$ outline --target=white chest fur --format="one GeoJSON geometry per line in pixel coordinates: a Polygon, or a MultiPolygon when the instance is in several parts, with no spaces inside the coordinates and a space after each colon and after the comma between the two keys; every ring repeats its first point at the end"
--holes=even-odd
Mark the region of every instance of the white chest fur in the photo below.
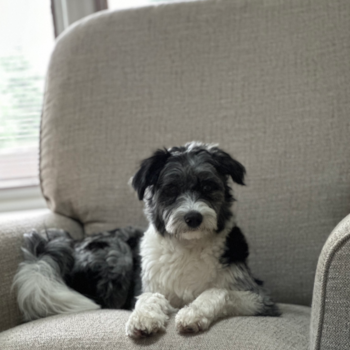
{"type": "Polygon", "coordinates": [[[219,260],[223,252],[226,236],[224,233],[207,238],[204,240],[179,241],[174,237],[163,237],[157,233],[152,224],[145,234],[141,242],[142,272],[143,292],[158,292],[164,295],[174,307],[181,307],[191,302],[205,290],[214,287],[224,287],[226,278],[222,277],[228,273],[219,260]]]}

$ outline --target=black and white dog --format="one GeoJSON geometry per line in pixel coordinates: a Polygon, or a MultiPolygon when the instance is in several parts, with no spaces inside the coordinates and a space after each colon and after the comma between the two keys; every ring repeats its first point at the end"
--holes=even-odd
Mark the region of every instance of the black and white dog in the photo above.
{"type": "Polygon", "coordinates": [[[164,329],[169,314],[180,308],[175,319],[177,330],[182,333],[206,330],[217,319],[227,316],[279,316],[279,311],[261,286],[261,282],[254,279],[247,265],[248,246],[242,232],[236,225],[232,205],[234,200],[229,183],[229,177],[237,184],[244,185],[245,168],[228,154],[214,145],[193,142],[181,147],[175,147],[168,150],[159,150],[142,162],[141,167],[132,180],[132,184],[140,199],[145,201],[145,211],[150,224],[141,241],[140,249],[142,260],[142,285],[143,293],[138,298],[135,308],[126,325],[126,333],[132,337],[140,337],[152,334],[164,329]]]}
{"type": "Polygon", "coordinates": [[[192,142],[184,146],[156,151],[151,157],[143,161],[139,170],[132,179],[132,186],[137,191],[139,199],[145,201],[145,211],[150,225],[144,235],[140,230],[129,228],[93,235],[81,241],[73,241],[66,232],[58,230],[48,230],[46,239],[34,232],[25,236],[25,261],[21,264],[14,281],[18,294],[19,305],[27,320],[54,314],[97,309],[101,307],[134,309],[126,325],[126,334],[135,338],[147,336],[165,329],[170,314],[178,310],[175,320],[177,330],[182,333],[206,330],[217,319],[228,316],[277,316],[281,313],[262,287],[260,282],[253,277],[247,265],[248,246],[242,233],[236,225],[232,207],[234,200],[229,182],[230,177],[237,184],[244,185],[245,168],[228,154],[214,145],[192,142]]]}
{"type": "Polygon", "coordinates": [[[130,227],[91,235],[81,240],[73,240],[69,233],[59,229],[44,230],[40,234],[34,230],[24,235],[24,244],[22,248],[25,260],[21,263],[15,276],[13,285],[17,292],[18,305],[24,316],[24,320],[28,321],[52,315],[80,312],[103,308],[122,309],[133,309],[136,301],[135,297],[141,293],[139,241],[143,234],[141,230],[130,227]]]}

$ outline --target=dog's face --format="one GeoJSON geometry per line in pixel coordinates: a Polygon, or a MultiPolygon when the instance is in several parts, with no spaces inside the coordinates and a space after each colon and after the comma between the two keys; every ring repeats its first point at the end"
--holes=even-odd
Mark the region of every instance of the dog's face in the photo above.
{"type": "Polygon", "coordinates": [[[228,181],[230,176],[237,184],[244,185],[245,168],[225,152],[213,145],[192,142],[182,147],[174,147],[168,150],[157,150],[152,157],[148,158],[143,161],[139,170],[132,179],[132,185],[137,192],[140,200],[144,199],[146,206],[146,212],[149,219],[161,235],[169,234],[181,239],[198,239],[209,234],[214,234],[221,231],[232,216],[231,208],[233,199],[228,181]]]}

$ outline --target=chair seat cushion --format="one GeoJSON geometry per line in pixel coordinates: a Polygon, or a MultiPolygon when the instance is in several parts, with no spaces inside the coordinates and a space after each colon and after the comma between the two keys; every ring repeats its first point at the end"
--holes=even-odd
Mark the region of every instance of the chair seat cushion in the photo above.
{"type": "Polygon", "coordinates": [[[285,349],[307,349],[309,340],[310,308],[303,306],[279,304],[283,314],[280,318],[262,317],[234,317],[218,321],[206,332],[195,335],[180,335],[176,333],[174,315],[170,320],[165,333],[160,333],[152,337],[135,341],[127,337],[124,328],[130,312],[122,310],[102,310],[70,315],[61,315],[50,317],[21,325],[0,334],[1,350],[54,349],[140,349],[146,346],[156,349],[196,349],[201,350],[242,349],[246,350],[267,349],[285,349]]]}

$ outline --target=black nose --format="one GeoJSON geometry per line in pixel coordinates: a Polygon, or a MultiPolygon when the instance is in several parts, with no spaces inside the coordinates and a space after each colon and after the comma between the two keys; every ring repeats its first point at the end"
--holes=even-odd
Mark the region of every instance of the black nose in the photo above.
{"type": "Polygon", "coordinates": [[[203,218],[201,214],[199,212],[195,211],[191,211],[184,216],[184,219],[186,223],[189,227],[195,228],[199,226],[202,222],[203,218]]]}

